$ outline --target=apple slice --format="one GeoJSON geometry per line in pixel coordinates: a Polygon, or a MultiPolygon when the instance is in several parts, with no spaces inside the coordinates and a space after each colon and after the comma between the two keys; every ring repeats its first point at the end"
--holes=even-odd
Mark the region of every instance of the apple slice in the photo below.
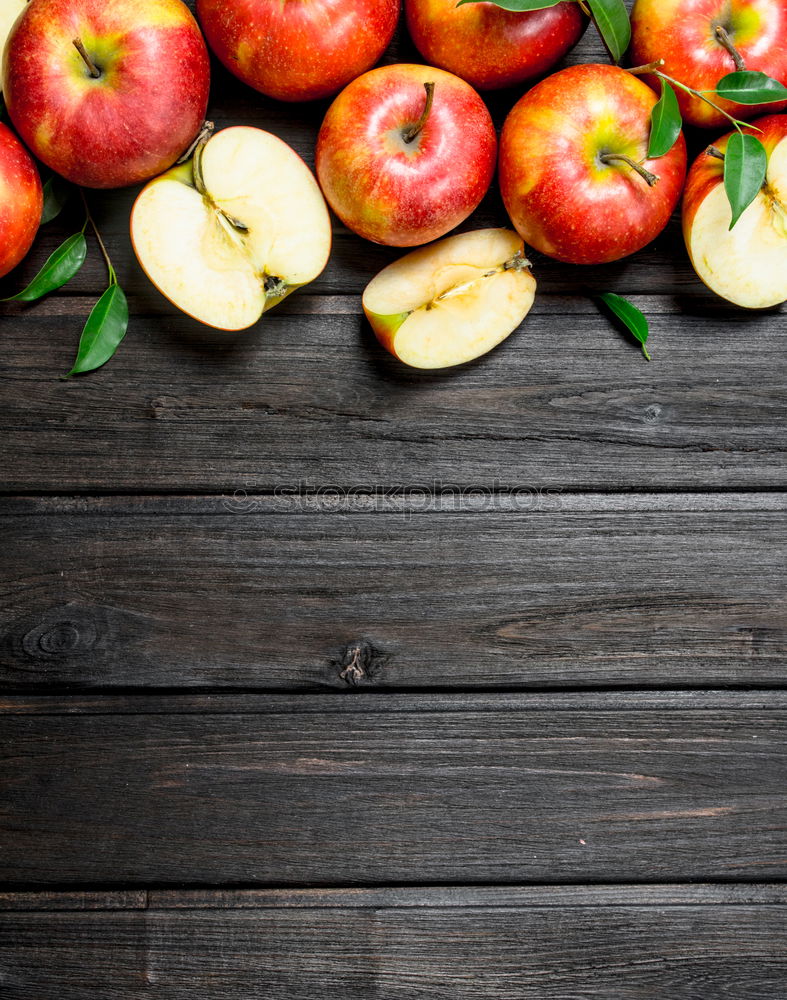
{"type": "Polygon", "coordinates": [[[768,158],[765,184],[730,231],[731,209],[724,187],[724,169],[723,158],[731,132],[713,145],[714,153],[702,152],[690,170],[683,202],[683,228],[686,245],[694,268],[701,280],[715,293],[733,303],[746,308],[768,308],[787,301],[787,114],[765,116],[752,124],[760,130],[757,134],[765,147],[768,158]]]}
{"type": "Polygon", "coordinates": [[[405,364],[422,369],[444,368],[468,362],[490,351],[518,327],[532,306],[536,286],[521,238],[513,231],[502,229],[485,229],[453,236],[412,252],[385,268],[367,285],[363,297],[363,309],[378,339],[384,347],[405,364]]]}
{"type": "Polygon", "coordinates": [[[175,167],[146,185],[134,204],[130,225],[132,242],[138,260],[152,282],[177,307],[200,322],[224,330],[242,330],[254,324],[265,311],[320,274],[328,260],[331,244],[331,227],[327,207],[312,172],[290,146],[268,132],[248,126],[234,126],[198,143],[191,162],[175,167]]]}
{"type": "MultiPolygon", "coordinates": [[[[4,46],[12,27],[20,13],[23,11],[27,4],[27,0],[0,0],[0,64],[2,61],[2,57],[4,46]]],[[[0,74],[0,95],[2,92],[2,74],[0,74]]]]}

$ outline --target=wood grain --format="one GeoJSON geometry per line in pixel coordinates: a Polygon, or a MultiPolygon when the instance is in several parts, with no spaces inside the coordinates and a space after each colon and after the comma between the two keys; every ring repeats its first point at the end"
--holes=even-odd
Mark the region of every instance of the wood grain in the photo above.
{"type": "Polygon", "coordinates": [[[33,690],[57,684],[83,687],[350,688],[694,686],[782,684],[785,652],[784,579],[784,500],[780,495],[603,497],[550,495],[381,498],[365,496],[5,500],[0,505],[5,542],[0,603],[0,682],[8,688],[33,690]]]}
{"type": "Polygon", "coordinates": [[[355,701],[335,695],[303,700],[307,709],[282,711],[278,704],[240,714],[145,714],[145,698],[135,698],[136,714],[37,715],[6,713],[0,719],[3,801],[0,817],[0,877],[8,888],[173,885],[369,885],[390,883],[545,882],[563,883],[779,880],[787,874],[784,852],[787,792],[784,781],[787,705],[784,695],[770,694],[767,708],[749,708],[729,694],[724,708],[705,707],[701,696],[678,708],[668,698],[645,709],[619,695],[606,709],[563,704],[557,695],[530,708],[526,696],[464,710],[461,695],[448,700],[453,707],[410,708],[369,695],[349,713],[340,706],[355,701]]]}
{"type": "Polygon", "coordinates": [[[150,991],[163,1000],[184,1000],[198,995],[209,1000],[256,1000],[260,995],[305,1000],[326,989],[338,1000],[381,998],[484,1000],[505,996],[519,1000],[650,1000],[702,1000],[725,995],[740,1000],[780,999],[787,966],[783,894],[741,890],[752,899],[739,903],[703,886],[667,894],[658,889],[555,890],[550,889],[489,891],[457,890],[447,902],[445,890],[309,893],[296,906],[271,908],[264,902],[206,892],[196,904],[187,893],[172,894],[163,909],[154,897],[148,910],[0,914],[0,960],[3,970],[3,996],[9,1000],[83,1000],[86,987],[112,1000],[130,1000],[150,991]]]}
{"type": "Polygon", "coordinates": [[[62,383],[75,347],[63,330],[82,323],[91,303],[82,299],[16,316],[3,335],[6,367],[2,487],[9,491],[266,491],[279,487],[365,484],[431,486],[436,480],[464,485],[610,489],[781,488],[785,483],[783,424],[785,408],[780,364],[783,323],[771,313],[744,317],[652,299],[652,365],[601,318],[591,301],[569,297],[545,301],[517,333],[487,357],[460,369],[433,373],[409,370],[382,351],[359,315],[285,312],[270,317],[263,337],[200,332],[193,321],[177,314],[137,325],[109,366],[91,376],[62,383]]]}

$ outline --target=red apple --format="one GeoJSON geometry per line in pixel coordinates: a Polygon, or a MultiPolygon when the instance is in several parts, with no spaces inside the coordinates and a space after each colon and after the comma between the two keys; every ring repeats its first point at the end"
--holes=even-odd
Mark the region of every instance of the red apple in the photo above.
{"type": "Polygon", "coordinates": [[[168,168],[191,143],[204,120],[209,90],[209,55],[198,27],[187,6],[178,0],[32,0],[13,28],[7,42],[3,67],[3,89],[10,117],[21,137],[40,160],[75,184],[96,188],[120,187],[146,180],[168,168]]]}
{"type": "MultiPolygon", "coordinates": [[[[712,91],[720,79],[739,68],[729,46],[736,50],[746,69],[760,71],[787,85],[787,3],[783,0],[636,0],[631,14],[632,40],[629,58],[633,65],[644,65],[660,59],[664,60],[662,71],[698,91],[712,91]],[[725,47],[724,33],[729,41],[725,47]]],[[[703,101],[677,89],[678,102],[686,123],[702,127],[720,127],[728,124],[728,119],[703,101]]],[[[763,106],[745,106],[709,97],[737,118],[748,119],[763,112],[763,106]]],[[[768,105],[767,111],[777,110],[784,105],[768,105]]]]}
{"type": "Polygon", "coordinates": [[[415,44],[426,61],[456,74],[479,89],[494,89],[515,85],[545,73],[579,41],[588,22],[577,3],[561,3],[553,7],[525,13],[508,11],[489,3],[474,3],[456,7],[457,0],[404,0],[408,29],[415,44]]]}
{"type": "Polygon", "coordinates": [[[467,83],[452,74],[426,66],[399,64],[374,69],[349,84],[331,105],[320,129],[316,154],[317,175],[328,202],[346,226],[368,240],[394,246],[416,246],[441,237],[469,216],[485,195],[494,174],[497,143],[493,122],[480,96],[467,83]]]}
{"type": "MultiPolygon", "coordinates": [[[[766,181],[758,194],[731,230],[731,209],[724,187],[724,165],[722,160],[703,151],[694,163],[688,175],[682,210],[684,239],[693,265],[698,275],[712,291],[735,304],[748,308],[763,308],[775,306],[787,300],[787,114],[766,116],[752,123],[759,131],[755,133],[765,147],[768,159],[766,181]]],[[[731,132],[712,144],[717,151],[724,155],[731,132]]]]}
{"type": "Polygon", "coordinates": [[[23,145],[8,127],[0,123],[0,277],[6,274],[21,261],[30,248],[40,223],[43,204],[42,186],[35,164],[23,145]]]}
{"type": "Polygon", "coordinates": [[[271,97],[285,101],[303,101],[330,96],[376,63],[390,42],[399,16],[400,0],[299,0],[197,0],[197,13],[211,49],[225,66],[245,83],[271,97]]]}
{"type": "Polygon", "coordinates": [[[503,127],[500,152],[500,185],[505,206],[518,232],[529,245],[558,260],[579,264],[598,264],[620,259],[645,246],[663,230],[679,199],[686,171],[686,147],[682,134],[670,152],[657,159],[647,159],[651,111],[657,100],[656,94],[638,78],[617,67],[608,65],[583,65],[566,68],[539,83],[514,106],[503,127]]]}

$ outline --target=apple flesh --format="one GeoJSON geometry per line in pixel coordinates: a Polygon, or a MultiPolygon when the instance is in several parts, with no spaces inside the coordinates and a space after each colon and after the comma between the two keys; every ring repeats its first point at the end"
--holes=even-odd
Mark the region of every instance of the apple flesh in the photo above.
{"type": "MultiPolygon", "coordinates": [[[[682,214],[684,238],[694,268],[701,280],[715,293],[733,303],[746,308],[768,308],[787,301],[787,115],[771,115],[754,121],[753,126],[762,130],[756,134],[766,148],[768,162],[765,185],[730,231],[731,211],[723,181],[724,165],[722,160],[705,152],[698,157],[689,172],[684,197],[682,214]]],[[[731,132],[712,145],[723,155],[731,132]]]]}
{"type": "Polygon", "coordinates": [[[304,101],[330,96],[375,64],[390,42],[399,16],[400,0],[315,0],[292,2],[277,0],[197,0],[197,13],[210,47],[227,69],[247,84],[269,96],[284,101],[304,101]]]}
{"type": "Polygon", "coordinates": [[[319,132],[316,153],[316,173],[329,204],[346,226],[369,241],[400,247],[418,246],[443,236],[470,215],[484,197],[494,175],[497,141],[491,116],[476,90],[455,75],[422,65],[398,64],[374,69],[350,83],[330,106],[319,132]],[[433,98],[429,97],[428,87],[433,87],[433,98]]]}
{"type": "Polygon", "coordinates": [[[43,205],[43,192],[39,175],[32,158],[12,131],[0,122],[0,235],[0,278],[6,274],[20,262],[27,253],[34,239],[40,223],[43,205]]]}
{"type": "Polygon", "coordinates": [[[93,188],[121,187],[147,180],[172,165],[199,132],[207,106],[209,83],[209,55],[195,19],[180,0],[32,0],[14,25],[6,46],[3,65],[3,89],[8,112],[19,135],[40,160],[75,184],[93,188]]]}
{"type": "Polygon", "coordinates": [[[601,264],[625,257],[651,242],[665,227],[679,199],[686,171],[686,147],[682,133],[669,153],[657,159],[647,159],[651,111],[657,100],[656,93],[638,78],[615,66],[591,64],[569,67],[541,81],[516,104],[505,121],[501,137],[499,178],[504,204],[515,227],[527,244],[560,261],[578,264],[601,264]]]}
{"type": "Polygon", "coordinates": [[[221,130],[196,149],[193,160],[148,183],[134,203],[130,223],[132,243],[140,265],[157,288],[178,308],[204,324],[225,330],[242,330],[254,324],[264,313],[296,289],[317,277],[327,263],[331,244],[331,229],[328,211],[317,184],[308,167],[288,145],[270,133],[245,125],[221,130]]]}
{"type": "MultiPolygon", "coordinates": [[[[660,59],[664,60],[662,71],[698,91],[712,91],[722,77],[737,70],[735,58],[719,37],[718,28],[724,31],[748,70],[761,71],[787,85],[787,4],[782,0],[636,0],[631,13],[632,37],[629,59],[632,65],[645,65],[660,59]]],[[[701,127],[716,128],[728,125],[729,120],[705,102],[676,88],[679,106],[685,123],[701,127]]],[[[763,106],[744,106],[710,96],[724,110],[735,117],[746,120],[766,110],[763,106]]],[[[658,91],[659,83],[656,78],[645,77],[658,91]]],[[[785,105],[767,105],[767,111],[779,110],[785,105]]]]}
{"type": "Polygon", "coordinates": [[[408,29],[413,41],[426,62],[452,72],[480,90],[503,88],[516,85],[544,74],[580,41],[588,22],[577,3],[561,3],[550,8],[525,13],[505,10],[490,3],[469,4],[457,7],[456,0],[404,0],[408,29]]]}
{"type": "MultiPolygon", "coordinates": [[[[0,0],[0,62],[6,40],[17,18],[27,5],[27,0],[0,0]]],[[[2,83],[0,79],[0,93],[2,93],[2,83]]]]}
{"type": "Polygon", "coordinates": [[[466,363],[488,352],[515,331],[532,307],[536,286],[521,238],[509,229],[487,229],[456,235],[410,253],[384,269],[367,285],[363,297],[363,309],[380,343],[399,360],[415,368],[438,369],[466,363]]]}

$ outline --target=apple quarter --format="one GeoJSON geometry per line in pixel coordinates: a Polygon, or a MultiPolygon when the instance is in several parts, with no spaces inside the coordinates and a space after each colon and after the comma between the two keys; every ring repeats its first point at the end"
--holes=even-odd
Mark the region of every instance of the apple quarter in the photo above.
{"type": "Polygon", "coordinates": [[[455,235],[407,254],[384,269],[367,285],[363,297],[364,312],[381,344],[403,362],[415,368],[430,369],[450,367],[474,360],[498,345],[518,327],[533,305],[536,286],[521,238],[513,231],[502,229],[486,229],[455,235]]]}

